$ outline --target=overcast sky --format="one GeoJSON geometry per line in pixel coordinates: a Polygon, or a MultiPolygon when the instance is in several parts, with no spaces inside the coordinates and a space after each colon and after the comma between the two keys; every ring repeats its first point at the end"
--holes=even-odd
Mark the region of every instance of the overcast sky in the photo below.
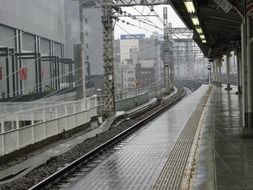
{"type": "MultiPolygon", "coordinates": [[[[124,20],[128,22],[137,26],[139,27],[130,26],[125,23],[122,23],[122,21],[118,21],[115,27],[115,39],[119,38],[121,34],[129,34],[127,33],[134,34],[146,34],[144,35],[149,36],[153,33],[152,32],[156,31],[161,34],[163,34],[162,30],[163,26],[162,22],[156,17],[137,17],[140,19],[150,24],[150,25],[145,24],[127,17],[120,17],[121,20],[124,20]],[[155,25],[162,29],[160,29],[150,26],[151,25],[155,25]],[[123,29],[119,28],[122,27],[123,29]]],[[[172,27],[186,27],[170,5],[167,5],[168,9],[168,22],[172,23],[172,27]]],[[[132,7],[126,8],[122,8],[124,12],[125,11],[133,15],[141,15],[142,12],[145,15],[154,15],[154,13],[151,13],[150,8],[145,6],[135,6],[134,8],[132,7]]],[[[155,6],[154,8],[158,15],[163,19],[163,7],[165,7],[165,5],[161,5],[163,6],[155,6]]]]}

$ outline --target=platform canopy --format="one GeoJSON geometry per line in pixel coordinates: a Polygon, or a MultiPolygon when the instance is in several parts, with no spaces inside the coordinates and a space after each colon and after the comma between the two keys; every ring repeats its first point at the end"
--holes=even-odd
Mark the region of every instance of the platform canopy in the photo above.
{"type": "Polygon", "coordinates": [[[194,31],[193,37],[203,52],[207,57],[212,58],[225,54],[229,50],[233,50],[240,45],[242,17],[239,15],[244,13],[243,6],[243,0],[171,0],[172,5],[185,24],[187,26],[194,31]],[[194,17],[196,22],[200,21],[198,27],[198,23],[193,24],[194,17]],[[203,31],[204,36],[200,37],[200,33],[203,31]],[[185,7],[188,2],[188,9],[185,7]],[[192,8],[192,1],[194,6],[192,8]]]}

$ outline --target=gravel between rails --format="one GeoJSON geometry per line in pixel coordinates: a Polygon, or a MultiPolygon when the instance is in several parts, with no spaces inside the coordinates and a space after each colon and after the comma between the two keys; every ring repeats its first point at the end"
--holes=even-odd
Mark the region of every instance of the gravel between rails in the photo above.
{"type": "Polygon", "coordinates": [[[53,147],[58,144],[64,143],[72,139],[82,135],[98,127],[98,123],[95,121],[96,122],[91,122],[90,126],[86,128],[72,134],[67,134],[67,136],[64,135],[64,134],[55,141],[49,144],[44,145],[41,147],[35,150],[33,150],[30,152],[25,153],[21,155],[10,158],[6,161],[0,162],[0,171],[8,168],[18,164],[28,159],[53,147]]]}
{"type": "Polygon", "coordinates": [[[77,159],[103,143],[107,141],[116,135],[130,127],[131,125],[135,123],[135,121],[131,120],[129,120],[125,122],[116,127],[113,127],[109,130],[93,138],[89,139],[88,139],[82,143],[74,147],[74,148],[67,152],[62,155],[55,157],[51,159],[46,163],[40,166],[32,171],[26,175],[10,183],[5,184],[0,187],[1,190],[24,190],[29,188],[55,172],[66,165],[67,164],[77,159]]]}

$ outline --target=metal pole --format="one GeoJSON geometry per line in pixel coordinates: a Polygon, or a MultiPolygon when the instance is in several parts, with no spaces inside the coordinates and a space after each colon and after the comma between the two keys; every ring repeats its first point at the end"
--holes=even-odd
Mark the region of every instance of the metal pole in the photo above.
{"type": "Polygon", "coordinates": [[[221,57],[219,58],[218,59],[218,86],[221,87],[222,85],[222,78],[221,71],[222,61],[222,57],[221,57]]]}
{"type": "Polygon", "coordinates": [[[226,57],[226,67],[227,81],[227,88],[224,89],[227,90],[231,90],[232,88],[230,86],[231,77],[230,79],[231,75],[230,77],[230,51],[228,51],[226,57]]]}
{"type": "Polygon", "coordinates": [[[167,17],[168,19],[167,8],[168,7],[164,7],[163,10],[164,27],[164,77],[166,93],[167,91],[169,94],[171,86],[170,85],[170,61],[169,39],[168,22],[167,17]]]}
{"type": "Polygon", "coordinates": [[[81,45],[77,44],[74,47],[75,60],[78,66],[77,65],[76,71],[79,75],[76,81],[80,81],[78,82],[78,86],[80,83],[80,87],[81,89],[77,91],[79,91],[78,99],[84,98],[86,97],[85,88],[85,74],[86,74],[85,70],[86,68],[84,60],[84,46],[85,42],[84,35],[84,23],[83,12],[83,8],[82,4],[83,4],[82,0],[79,0],[79,12],[80,20],[80,39],[81,45]]]}
{"type": "MultiPolygon", "coordinates": [[[[253,29],[252,31],[253,24],[252,19],[251,17],[247,17],[247,85],[248,83],[247,90],[247,109],[245,115],[245,117],[246,127],[251,128],[253,128],[253,106],[253,75],[252,77],[253,72],[253,68],[252,64],[253,60],[253,53],[252,55],[253,46],[252,42],[250,40],[253,36],[253,29]]],[[[253,132],[252,130],[252,134],[253,136],[253,132]]]]}
{"type": "Polygon", "coordinates": [[[105,89],[105,111],[104,109],[106,116],[108,116],[114,114],[115,110],[115,105],[114,84],[114,75],[113,54],[113,48],[114,34],[113,36],[114,30],[112,12],[112,8],[113,0],[103,0],[103,4],[102,8],[103,12],[102,20],[103,28],[103,55],[105,75],[105,81],[104,85],[105,89]]]}
{"type": "Polygon", "coordinates": [[[243,98],[243,127],[247,126],[246,125],[245,119],[245,115],[247,108],[247,79],[246,75],[247,71],[247,61],[246,57],[247,57],[246,45],[247,41],[246,34],[246,24],[245,20],[247,19],[244,19],[242,24],[241,27],[241,38],[242,38],[241,42],[241,46],[242,56],[241,54],[242,62],[242,70],[243,68],[242,75],[242,88],[243,98]]]}
{"type": "Polygon", "coordinates": [[[242,93],[242,67],[241,54],[238,50],[237,52],[237,56],[236,54],[237,62],[237,69],[238,83],[238,91],[235,93],[240,94],[242,93]]]}
{"type": "Polygon", "coordinates": [[[213,84],[216,85],[217,83],[217,61],[215,58],[213,65],[213,84]]]}

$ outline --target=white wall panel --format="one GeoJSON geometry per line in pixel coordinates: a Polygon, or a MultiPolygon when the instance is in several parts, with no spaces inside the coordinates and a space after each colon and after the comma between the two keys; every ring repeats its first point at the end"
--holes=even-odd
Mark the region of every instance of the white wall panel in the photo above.
{"type": "Polygon", "coordinates": [[[32,128],[34,127],[25,127],[27,128],[20,129],[19,134],[19,139],[20,147],[24,147],[30,144],[33,144],[33,130],[32,128]]]}
{"type": "Polygon", "coordinates": [[[34,126],[34,132],[35,142],[38,142],[44,139],[45,138],[44,129],[45,124],[43,123],[39,124],[34,126]]]}
{"type": "Polygon", "coordinates": [[[18,143],[17,139],[18,133],[18,131],[12,131],[14,132],[6,133],[4,139],[5,149],[4,147],[5,151],[5,155],[7,153],[9,153],[19,148],[17,147],[18,143]]]}
{"type": "Polygon", "coordinates": [[[65,39],[64,12],[64,0],[0,0],[0,23],[15,28],[41,36],[50,39],[63,43],[65,39]]]}

